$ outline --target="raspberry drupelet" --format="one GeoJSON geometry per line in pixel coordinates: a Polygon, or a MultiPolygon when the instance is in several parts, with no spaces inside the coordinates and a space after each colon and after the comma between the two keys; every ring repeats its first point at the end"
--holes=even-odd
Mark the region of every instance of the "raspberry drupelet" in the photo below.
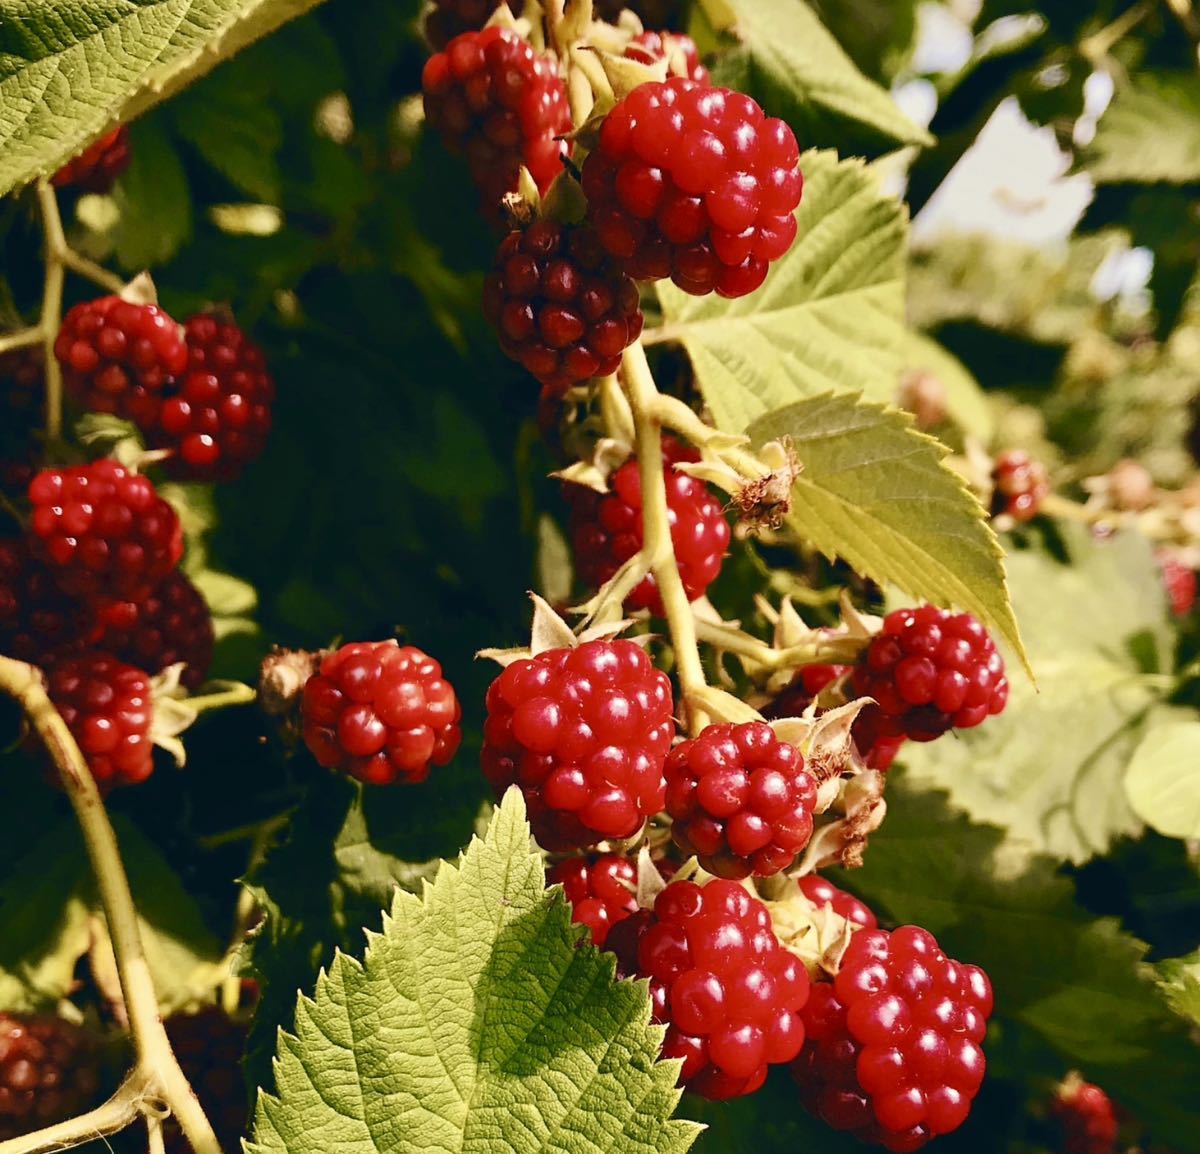
{"type": "Polygon", "coordinates": [[[831,906],[834,912],[854,925],[865,928],[877,928],[877,916],[861,901],[817,874],[808,874],[798,879],[799,888],[810,903],[819,908],[827,905],[831,906]]]}
{"type": "Polygon", "coordinates": [[[993,516],[1006,515],[1018,523],[1028,522],[1037,515],[1043,501],[1050,492],[1049,478],[1045,466],[1021,450],[1010,450],[997,455],[992,473],[993,489],[991,512],[993,516]]]}
{"type": "Polygon", "coordinates": [[[93,1105],[100,1087],[99,1054],[95,1039],[79,1027],[55,1016],[0,1013],[0,1142],[28,1134],[81,1113],[93,1105]]]}
{"type": "Polygon", "coordinates": [[[1051,1107],[1051,1112],[1061,1135],[1063,1154],[1116,1154],[1119,1131],[1119,1122],[1113,1102],[1101,1087],[1081,1080],[1077,1074],[1069,1077],[1060,1088],[1051,1107]]]}
{"type": "Polygon", "coordinates": [[[675,77],[638,86],[606,115],[597,144],[583,167],[583,187],[588,199],[588,216],[605,248],[634,280],[670,279],[687,293],[741,297],[760,287],[771,263],[787,253],[798,230],[794,214],[803,193],[797,142],[790,128],[782,120],[767,118],[752,97],[675,77]]]}
{"type": "Polygon", "coordinates": [[[698,48],[692,37],[679,33],[652,31],[645,31],[633,38],[625,51],[626,57],[648,64],[667,58],[675,72],[680,68],[684,77],[700,85],[710,84],[709,72],[700,61],[698,48]]]}
{"type": "Polygon", "coordinates": [[[461,740],[461,708],[452,686],[444,679],[440,664],[419,649],[390,641],[350,643],[323,658],[318,671],[305,683],[302,700],[303,737],[311,753],[323,767],[342,771],[370,785],[423,782],[432,767],[446,765],[456,753],[461,740]]]}
{"type": "Polygon", "coordinates": [[[39,666],[44,666],[56,657],[82,649],[96,625],[85,604],[63,592],[48,565],[32,553],[25,538],[0,538],[0,653],[39,666]]]}
{"type": "Polygon", "coordinates": [[[665,789],[662,767],[675,731],[670,679],[654,667],[644,650],[631,640],[592,640],[573,648],[554,649],[508,665],[487,690],[482,768],[498,797],[515,783],[524,793],[534,835],[545,850],[560,851],[633,836],[649,817],[663,808],[665,789]]]}
{"type": "Polygon", "coordinates": [[[547,884],[561,884],[572,909],[572,921],[587,927],[596,946],[602,948],[612,927],[637,911],[635,892],[637,868],[633,860],[617,854],[603,854],[564,860],[553,867],[547,874],[547,884]]]}
{"type": "Polygon", "coordinates": [[[103,193],[110,191],[118,176],[127,169],[132,158],[131,153],[128,128],[124,125],[119,125],[94,142],[55,173],[51,183],[56,187],[74,187],[86,192],[103,193]]]}

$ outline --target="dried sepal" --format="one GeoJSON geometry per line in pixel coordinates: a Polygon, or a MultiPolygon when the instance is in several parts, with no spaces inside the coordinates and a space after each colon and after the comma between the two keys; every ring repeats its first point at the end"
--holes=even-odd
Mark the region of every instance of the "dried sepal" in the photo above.
{"type": "MultiPolygon", "coordinates": [[[[592,624],[589,628],[575,631],[544,598],[533,591],[528,594],[535,605],[529,645],[523,647],[487,648],[477,651],[476,658],[491,660],[505,667],[519,660],[526,660],[553,649],[574,648],[589,641],[605,639],[617,636],[633,623],[630,619],[608,620],[592,624]]],[[[634,637],[635,643],[644,641],[641,637],[634,637]]]]}
{"type": "Polygon", "coordinates": [[[886,815],[886,802],[883,797],[885,776],[877,770],[863,769],[848,779],[829,779],[838,783],[838,790],[825,811],[837,815],[818,826],[805,852],[799,867],[792,871],[797,876],[813,873],[832,865],[855,868],[862,865],[863,853],[870,834],[880,826],[886,815]]]}
{"type": "Polygon", "coordinates": [[[759,883],[759,892],[771,916],[773,928],[781,943],[801,960],[814,980],[835,975],[856,928],[855,924],[840,915],[827,903],[818,906],[806,896],[795,879],[784,875],[779,875],[769,880],[769,887],[759,883]]]}

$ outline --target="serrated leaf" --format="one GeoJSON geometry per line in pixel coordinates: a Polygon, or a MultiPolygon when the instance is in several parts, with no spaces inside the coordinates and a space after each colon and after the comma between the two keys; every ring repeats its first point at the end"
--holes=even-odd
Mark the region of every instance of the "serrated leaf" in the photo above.
{"type": "Polygon", "coordinates": [[[1083,155],[1083,166],[1098,183],[1179,184],[1200,182],[1200,76],[1190,72],[1141,72],[1134,75],[1127,87],[1120,89],[1099,121],[1094,139],[1083,155]]]}
{"type": "Polygon", "coordinates": [[[138,3],[114,3],[103,0],[48,5],[40,0],[7,0],[0,26],[0,195],[39,176],[50,174],[116,121],[128,121],[175,93],[242,48],[315,5],[316,0],[142,0],[138,3]]]}
{"type": "Polygon", "coordinates": [[[906,747],[903,758],[916,779],[948,789],[953,802],[979,818],[999,822],[1040,849],[1078,862],[1103,851],[1120,835],[1137,833],[1141,826],[1124,795],[1125,769],[1161,692],[1143,677],[1169,671],[1171,644],[1161,583],[1151,546],[1145,539],[1129,533],[1096,542],[1084,526],[1058,525],[1054,554],[1032,549],[1012,552],[1007,559],[1014,606],[1027,639],[1038,688],[1013,679],[1007,709],[977,728],[927,745],[906,747]]]}
{"type": "Polygon", "coordinates": [[[799,0],[720,0],[720,13],[711,2],[705,6],[719,31],[731,31],[741,43],[726,66],[749,73],[752,83],[748,86],[765,101],[770,113],[803,125],[813,119],[814,112],[826,112],[866,127],[898,144],[929,145],[933,139],[928,132],[909,121],[885,89],[865,77],[807,4],[799,0]],[[731,15],[735,23],[731,29],[720,28],[731,15]]]}
{"type": "Polygon", "coordinates": [[[902,204],[882,193],[868,169],[860,161],[838,161],[834,153],[809,151],[800,158],[807,185],[798,214],[798,238],[790,252],[772,268],[762,289],[738,300],[691,296],[662,281],[658,287],[665,327],[647,333],[647,343],[678,339],[690,355],[700,388],[719,429],[742,433],[756,418],[796,400],[833,391],[861,392],[872,400],[891,401],[898,383],[907,337],[904,321],[906,215],[902,204]]]}
{"type": "Polygon", "coordinates": [[[1158,964],[1160,989],[1174,1012],[1200,1026],[1200,951],[1186,957],[1169,959],[1158,964]]]}
{"type": "Polygon", "coordinates": [[[831,557],[840,557],[865,576],[883,584],[895,584],[914,598],[970,610],[1019,653],[1023,653],[1019,630],[1007,596],[1002,551],[975,498],[944,462],[946,450],[938,441],[915,430],[908,415],[837,393],[794,403],[754,422],[749,431],[756,445],[790,436],[801,466],[788,523],[809,543],[831,557]]]}
{"type": "Polygon", "coordinates": [[[580,944],[561,894],[546,894],[542,860],[532,846],[521,795],[510,789],[482,841],[476,838],[456,866],[444,863],[421,898],[398,891],[381,935],[372,935],[364,963],[340,954],[318,981],[315,996],[298,1002],[295,1033],[282,1035],[276,1067],[277,1096],[259,1096],[253,1151],[479,1151],[575,1151],[683,1154],[696,1138],[696,1126],[669,1119],[679,1101],[675,1063],[654,1063],[662,1030],[649,1024],[649,1001],[643,985],[613,982],[614,960],[580,944]]]}
{"type": "Polygon", "coordinates": [[[1175,722],[1151,729],[1136,748],[1125,777],[1125,791],[1130,805],[1139,817],[1158,832],[1171,837],[1200,838],[1200,722],[1175,722]]]}

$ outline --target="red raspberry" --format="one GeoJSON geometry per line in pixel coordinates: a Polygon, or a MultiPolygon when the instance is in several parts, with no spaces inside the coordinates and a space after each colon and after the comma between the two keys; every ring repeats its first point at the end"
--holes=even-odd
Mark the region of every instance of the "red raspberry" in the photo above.
{"type": "Polygon", "coordinates": [[[204,682],[212,661],[215,639],[211,614],[207,602],[187,576],[177,570],[167,576],[145,600],[129,603],[130,619],[106,626],[100,636],[99,647],[153,675],[181,661],[186,666],[179,680],[188,690],[195,691],[204,682]]]}
{"type": "MultiPolygon", "coordinates": [[[[610,491],[604,495],[584,486],[567,484],[563,492],[570,505],[569,527],[579,578],[589,588],[599,588],[615,574],[620,566],[640,550],[643,540],[641,480],[636,459],[630,458],[609,477],[610,491]]],[[[668,511],[671,522],[671,536],[680,575],[689,600],[700,598],[718,575],[730,540],[730,530],[721,505],[703,482],[671,468],[675,462],[699,460],[698,454],[669,437],[663,441],[668,511]]],[[[660,617],[664,611],[653,575],[648,575],[625,600],[628,610],[650,609],[660,617]]]]}
{"type": "Polygon", "coordinates": [[[501,347],[507,356],[524,365],[545,387],[560,391],[578,382],[617,372],[623,350],[641,335],[643,320],[637,286],[632,280],[609,267],[606,255],[589,230],[566,227],[549,220],[539,220],[526,230],[510,232],[498,249],[495,267],[485,282],[484,313],[499,333],[501,347]]]}
{"type": "Polygon", "coordinates": [[[81,404],[90,411],[116,414],[145,425],[157,407],[157,398],[172,379],[188,366],[184,330],[166,313],[155,305],[131,303],[113,295],[75,305],[64,317],[53,350],[63,369],[65,385],[81,404]]]}
{"type": "Polygon", "coordinates": [[[804,1029],[801,1012],[809,993],[809,978],[801,962],[778,942],[766,907],[735,882],[717,879],[702,888],[689,881],[672,882],[658,896],[653,907],[621,922],[609,933],[608,946],[617,956],[621,974],[650,978],[653,1021],[668,1026],[661,1056],[684,1060],[679,1080],[687,1089],[715,1101],[753,1093],[764,1083],[769,1065],[793,1060],[804,1043],[804,1029]]]}
{"type": "Polygon", "coordinates": [[[489,687],[481,767],[498,796],[515,783],[524,793],[534,834],[544,849],[559,851],[635,835],[648,817],[662,809],[664,798],[663,764],[674,735],[673,704],[669,678],[653,666],[645,651],[631,640],[593,640],[572,648],[555,649],[508,665],[489,687]]]}
{"type": "Polygon", "coordinates": [[[611,927],[638,911],[636,898],[637,866],[632,860],[614,853],[565,860],[554,866],[547,874],[547,884],[561,884],[572,907],[572,921],[587,927],[596,946],[603,948],[611,927]]]}
{"type": "Polygon", "coordinates": [[[167,468],[184,479],[229,481],[263,452],[272,421],[271,409],[275,392],[274,381],[267,370],[263,353],[234,323],[209,315],[196,315],[186,322],[188,366],[186,372],[164,390],[162,401],[144,428],[153,447],[174,450],[167,468]]]}
{"type": "Polygon", "coordinates": [[[912,925],[893,930],[861,929],[851,937],[835,981],[815,983],[803,1017],[808,1040],[793,1070],[807,1108],[835,1129],[852,1131],[859,1139],[902,1153],[917,1150],[932,1138],[955,1130],[965,1120],[984,1076],[985,1060],[981,1047],[992,1006],[991,986],[983,970],[948,959],[928,932],[912,925]]]}
{"type": "Polygon", "coordinates": [[[804,767],[804,760],[798,748],[778,739],[771,727],[761,721],[736,725],[718,724],[707,726],[697,738],[684,741],[671,751],[665,763],[666,809],[672,819],[672,838],[685,854],[697,856],[704,869],[723,878],[740,879],[751,875],[767,877],[789,867],[811,838],[818,785],[804,767]]]}
{"type": "Polygon", "coordinates": [[[708,85],[710,81],[708,70],[701,64],[697,46],[692,38],[684,34],[654,31],[645,31],[634,38],[626,49],[624,56],[650,65],[664,58],[670,59],[674,71],[675,60],[681,61],[685,77],[700,85],[708,85]]]}
{"type": "Polygon", "coordinates": [[[21,539],[0,539],[0,653],[39,666],[46,664],[55,657],[82,647],[94,624],[84,604],[62,592],[48,566],[31,553],[28,543],[21,539]]]}
{"type": "Polygon", "coordinates": [[[112,460],[103,459],[85,465],[42,470],[28,487],[33,507],[31,527],[36,544],[63,590],[76,596],[104,600],[143,600],[177,565],[184,549],[179,517],[146,477],[130,473],[112,460]]]}
{"type": "Polygon", "coordinates": [[[1061,1133],[1063,1154],[1116,1154],[1119,1124],[1113,1102],[1099,1086],[1079,1080],[1077,1075],[1069,1079],[1060,1089],[1052,1106],[1052,1112],[1061,1133]]]}
{"type": "Polygon", "coordinates": [[[992,516],[1006,515],[1019,523],[1028,522],[1036,516],[1043,501],[1050,491],[1049,479],[1045,466],[1019,449],[1000,453],[995,460],[992,474],[993,490],[991,509],[992,516]]]}
{"type": "Polygon", "coordinates": [[[111,189],[117,177],[128,168],[131,158],[128,128],[120,125],[89,145],[86,149],[60,169],[52,178],[52,183],[57,187],[73,186],[85,191],[96,193],[106,193],[111,189]]]}
{"type": "Polygon", "coordinates": [[[1164,551],[1157,554],[1164,585],[1172,611],[1177,617],[1185,617],[1190,614],[1195,604],[1197,595],[1197,577],[1194,570],[1164,551]]]}
{"type": "MultiPolygon", "coordinates": [[[[247,1042],[247,1028],[215,1007],[208,1007],[195,1013],[173,1015],[164,1023],[169,1040],[181,1067],[213,1128],[223,1151],[238,1151],[248,1123],[248,1102],[242,1067],[247,1042]]],[[[168,1154],[188,1154],[190,1148],[177,1124],[169,1119],[163,1130],[168,1154]]]]}
{"type": "Polygon", "coordinates": [[[82,1113],[95,1104],[99,1087],[99,1067],[97,1049],[92,1037],[76,1026],[57,1017],[0,1013],[0,1142],[16,1138],[82,1113]]]}
{"type": "Polygon", "coordinates": [[[786,254],[798,230],[794,214],[802,193],[798,146],[790,128],[782,120],[765,118],[761,108],[751,97],[677,77],[638,86],[608,114],[601,128],[599,142],[583,166],[583,186],[589,202],[589,216],[603,245],[634,279],[670,278],[682,290],[699,296],[714,291],[725,297],[742,297],[761,286],[771,262],[786,254]]]}
{"type": "Polygon", "coordinates": [[[543,192],[561,169],[567,143],[557,138],[571,129],[565,88],[552,57],[538,54],[514,32],[494,26],[479,32],[467,32],[451,41],[445,50],[429,58],[422,74],[425,112],[430,125],[441,134],[448,148],[464,155],[487,203],[494,205],[517,186],[518,168],[526,166],[543,192]]]}
{"type": "Polygon", "coordinates": [[[434,0],[433,7],[426,17],[424,27],[426,37],[434,49],[442,50],[456,37],[464,33],[481,30],[504,0],[434,0]]]}
{"type": "Polygon", "coordinates": [[[929,605],[894,611],[885,618],[882,630],[872,641],[852,678],[855,693],[874,698],[879,708],[869,707],[860,715],[882,735],[903,736],[918,741],[933,741],[951,728],[971,728],[1004,709],[1009,692],[1002,659],[984,627],[970,614],[954,615],[929,605]]]}
{"type": "Polygon", "coordinates": [[[149,675],[102,652],[88,652],[56,662],[47,672],[47,691],[76,740],[101,791],[142,782],[153,772],[152,695],[149,675]]]}
{"type": "Polygon", "coordinates": [[[443,678],[440,664],[419,649],[389,641],[348,643],[322,659],[319,669],[305,684],[302,703],[303,735],[308,748],[323,767],[340,770],[370,785],[415,784],[426,779],[432,766],[444,766],[454,757],[461,740],[461,708],[452,686],[443,678]]]}
{"type": "Polygon", "coordinates": [[[808,901],[819,908],[827,904],[831,906],[836,914],[857,926],[872,929],[877,927],[877,920],[873,912],[859,899],[835,886],[826,879],[814,874],[807,874],[798,879],[799,887],[808,901]]]}

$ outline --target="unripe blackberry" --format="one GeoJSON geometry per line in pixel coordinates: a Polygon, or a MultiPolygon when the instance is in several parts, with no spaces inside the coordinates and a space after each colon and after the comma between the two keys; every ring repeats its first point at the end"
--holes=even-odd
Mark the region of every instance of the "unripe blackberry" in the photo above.
{"type": "Polygon", "coordinates": [[[1114,1104],[1105,1091],[1097,1085],[1085,1082],[1076,1075],[1071,1075],[1059,1089],[1052,1106],[1052,1114],[1061,1135],[1063,1154],[1116,1154],[1119,1124],[1114,1104]]]}
{"type": "Polygon", "coordinates": [[[342,771],[370,785],[411,784],[425,780],[431,768],[449,763],[461,742],[461,708],[452,686],[443,678],[440,664],[419,649],[390,640],[381,642],[353,642],[323,657],[318,671],[305,683],[301,707],[304,741],[321,766],[342,771]]]}
{"type": "Polygon", "coordinates": [[[625,50],[625,56],[647,64],[666,58],[670,63],[673,72],[701,85],[710,84],[709,72],[700,61],[698,48],[693,39],[685,34],[655,31],[644,31],[633,39],[625,50]]]}
{"type": "Polygon", "coordinates": [[[616,854],[603,854],[563,860],[547,872],[547,884],[561,884],[572,909],[572,921],[587,927],[596,946],[603,948],[611,927],[638,911],[635,890],[638,868],[633,860],[616,854]]]}
{"type": "MultiPolygon", "coordinates": [[[[643,541],[642,490],[637,460],[630,458],[609,477],[609,492],[604,495],[582,485],[566,484],[563,492],[570,505],[569,528],[578,576],[585,586],[596,589],[612,578],[622,564],[640,551],[643,541]]],[[[689,600],[699,599],[718,575],[731,537],[722,507],[703,481],[674,470],[673,463],[698,460],[698,453],[672,438],[662,439],[668,513],[672,542],[680,577],[689,600]]],[[[648,609],[662,617],[664,610],[653,575],[647,575],[624,601],[628,610],[648,609]]]]}
{"type": "Polygon", "coordinates": [[[597,145],[585,162],[582,176],[589,205],[588,216],[606,250],[636,280],[670,279],[687,293],[741,297],[761,286],[771,262],[786,254],[798,229],[794,215],[803,191],[798,146],[790,128],[782,120],[766,118],[752,97],[677,77],[638,86],[606,115],[597,145]]]}
{"type": "Polygon", "coordinates": [[[999,454],[995,461],[992,474],[993,490],[991,509],[992,516],[1006,515],[1018,523],[1029,522],[1039,512],[1041,504],[1050,491],[1049,478],[1044,465],[1021,450],[1011,450],[999,454]]]}
{"type": "Polygon", "coordinates": [[[467,32],[453,39],[444,50],[428,59],[421,78],[427,122],[441,135],[450,150],[464,155],[487,205],[494,206],[509,192],[516,190],[519,167],[526,166],[540,189],[545,191],[559,171],[568,146],[559,137],[571,128],[565,88],[553,58],[538,54],[513,31],[492,26],[477,32],[467,32]]]}
{"type": "Polygon", "coordinates": [[[86,605],[61,590],[48,566],[32,553],[26,540],[19,538],[0,539],[0,653],[42,667],[55,658],[82,648],[95,625],[86,605]]]}
{"type": "Polygon", "coordinates": [[[813,811],[817,798],[817,781],[805,770],[803,757],[797,747],[778,739],[770,726],[760,721],[736,725],[720,724],[707,726],[697,738],[684,741],[671,750],[665,766],[667,812],[672,819],[672,837],[685,855],[696,855],[704,869],[723,878],[767,877],[790,867],[813,833],[813,811]]]}
{"type": "Polygon", "coordinates": [[[95,1103],[100,1083],[96,1047],[93,1040],[85,1031],[57,1017],[0,1013],[0,1141],[7,1141],[83,1113],[95,1103]]]}
{"type": "Polygon", "coordinates": [[[661,1056],[682,1059],[680,1082],[689,1090],[716,1101],[753,1093],[764,1083],[769,1065],[793,1060],[805,1040],[801,1012],[809,993],[809,978],[801,962],[777,940],[767,908],[735,882],[717,879],[701,887],[689,881],[673,881],[657,896],[653,909],[626,918],[610,931],[607,947],[617,955],[620,974],[649,978],[653,1021],[668,1026],[661,1056]]]}
{"type": "Polygon", "coordinates": [[[630,640],[590,640],[574,648],[553,649],[508,665],[487,690],[482,768],[498,797],[514,783],[523,791],[535,837],[546,850],[561,851],[633,836],[664,804],[663,764],[675,732],[670,679],[654,667],[644,650],[630,640]]]}
{"type": "Polygon", "coordinates": [[[581,381],[617,372],[623,350],[641,335],[643,324],[638,289],[632,280],[611,268],[603,250],[589,230],[564,226],[549,220],[539,220],[523,231],[512,231],[500,245],[493,271],[484,283],[484,313],[499,334],[501,349],[535,376],[544,387],[560,392],[581,381]]]}
{"type": "Polygon", "coordinates": [[[951,728],[971,728],[1004,709],[1009,694],[1003,661],[985,628],[970,614],[955,615],[929,605],[918,608],[891,612],[854,670],[852,687],[857,695],[873,697],[878,705],[862,712],[882,736],[903,736],[916,741],[932,741],[951,728]]]}
{"type": "Polygon", "coordinates": [[[119,125],[91,144],[81,153],[61,168],[52,178],[52,183],[57,187],[75,187],[87,192],[106,193],[111,189],[117,177],[128,168],[131,158],[128,127],[119,125]]]}
{"type": "Polygon", "coordinates": [[[115,414],[147,427],[165,387],[187,367],[187,351],[182,327],[156,305],[131,303],[117,296],[108,296],[76,305],[64,316],[53,350],[62,367],[64,383],[74,398],[89,411],[115,414]]]}

